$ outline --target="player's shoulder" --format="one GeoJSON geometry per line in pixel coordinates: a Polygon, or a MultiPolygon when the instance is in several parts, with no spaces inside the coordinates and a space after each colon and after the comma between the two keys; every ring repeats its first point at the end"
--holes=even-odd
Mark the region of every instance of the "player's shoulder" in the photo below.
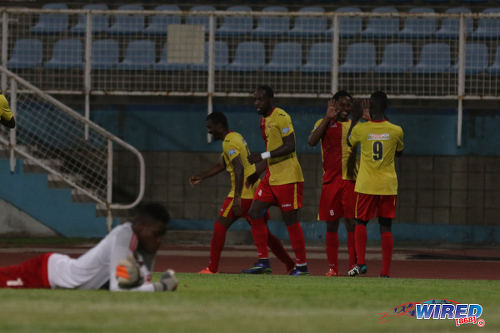
{"type": "Polygon", "coordinates": [[[132,224],[131,222],[125,222],[113,228],[111,232],[110,231],[110,235],[112,234],[116,235],[121,234],[131,234],[133,233],[132,224]]]}
{"type": "Polygon", "coordinates": [[[226,144],[239,144],[243,142],[244,141],[243,137],[240,133],[232,131],[226,135],[223,141],[223,145],[226,144]]]}
{"type": "Polygon", "coordinates": [[[385,123],[387,123],[386,126],[394,131],[398,133],[403,133],[402,127],[393,123],[392,123],[388,121],[385,123]]]}
{"type": "Polygon", "coordinates": [[[272,117],[277,118],[283,118],[285,117],[290,118],[289,114],[284,110],[282,108],[276,107],[273,109],[272,116],[272,117]]]}

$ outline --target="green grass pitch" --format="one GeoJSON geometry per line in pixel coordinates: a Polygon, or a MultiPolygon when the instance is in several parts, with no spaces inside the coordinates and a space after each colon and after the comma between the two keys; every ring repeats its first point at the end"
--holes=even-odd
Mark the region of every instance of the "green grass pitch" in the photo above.
{"type": "Polygon", "coordinates": [[[238,332],[429,332],[455,332],[459,330],[478,330],[482,332],[500,332],[500,281],[355,278],[340,277],[336,278],[312,277],[217,275],[178,274],[180,284],[176,293],[112,293],[105,291],[47,290],[0,290],[0,332],[51,332],[135,332],[238,332]],[[453,320],[418,320],[406,317],[397,318],[387,323],[378,323],[379,313],[388,312],[403,303],[445,298],[464,303],[477,303],[483,306],[483,318],[487,325],[482,328],[471,324],[456,328],[453,320]]]}

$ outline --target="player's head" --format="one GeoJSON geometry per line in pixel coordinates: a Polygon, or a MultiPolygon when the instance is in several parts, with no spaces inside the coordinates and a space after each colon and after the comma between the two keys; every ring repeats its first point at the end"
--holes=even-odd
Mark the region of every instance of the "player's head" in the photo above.
{"type": "Polygon", "coordinates": [[[346,121],[351,111],[353,102],[353,98],[352,97],[347,91],[342,90],[334,94],[332,98],[336,103],[336,104],[339,109],[339,113],[337,117],[338,121],[346,121]]]}
{"type": "Polygon", "coordinates": [[[135,216],[133,220],[133,232],[137,235],[139,243],[139,247],[149,253],[156,253],[160,246],[165,236],[167,225],[170,219],[168,212],[163,205],[155,203],[149,203],[147,204],[142,204],[137,207],[135,211],[135,216]]]}
{"type": "Polygon", "coordinates": [[[371,119],[376,119],[385,117],[385,111],[387,108],[388,104],[388,100],[387,96],[384,92],[380,91],[375,91],[377,92],[372,93],[370,97],[370,115],[371,119]]]}
{"type": "Polygon", "coordinates": [[[254,93],[254,104],[256,107],[258,113],[262,115],[268,115],[272,111],[273,107],[273,103],[274,93],[272,87],[265,85],[257,87],[254,93]]]}
{"type": "Polygon", "coordinates": [[[213,135],[214,139],[218,140],[224,138],[228,131],[228,122],[226,116],[221,112],[213,112],[206,117],[206,126],[209,134],[213,135]]]}

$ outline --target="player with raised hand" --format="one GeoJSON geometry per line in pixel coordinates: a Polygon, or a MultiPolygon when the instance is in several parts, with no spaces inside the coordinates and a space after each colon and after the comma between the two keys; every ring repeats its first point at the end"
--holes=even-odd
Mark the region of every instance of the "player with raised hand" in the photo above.
{"type": "Polygon", "coordinates": [[[286,266],[287,270],[293,269],[294,263],[285,250],[280,240],[269,232],[266,222],[268,216],[255,219],[249,219],[248,213],[257,184],[248,188],[244,184],[248,177],[255,173],[255,166],[249,163],[247,159],[249,152],[246,142],[241,134],[229,130],[228,121],[224,114],[220,112],[214,112],[206,117],[206,125],[209,133],[217,140],[222,140],[222,153],[217,163],[210,169],[198,175],[191,176],[189,180],[192,186],[196,185],[205,179],[213,176],[225,170],[229,173],[232,186],[220,211],[219,216],[214,224],[212,239],[210,245],[210,257],[209,266],[198,273],[205,274],[218,273],[220,256],[223,249],[228,228],[240,217],[245,218],[251,224],[251,229],[258,252],[259,263],[244,273],[259,274],[272,272],[269,262],[268,244],[272,251],[286,266]]]}
{"type": "Polygon", "coordinates": [[[259,86],[256,90],[254,95],[255,99],[254,103],[258,112],[261,116],[260,121],[261,133],[266,145],[266,152],[250,155],[248,159],[250,163],[262,164],[262,160],[267,162],[266,172],[256,191],[249,214],[252,219],[261,218],[267,211],[270,206],[275,205],[279,206],[285,223],[287,227],[291,244],[296,256],[296,265],[289,275],[309,275],[306,258],[305,239],[298,217],[298,212],[302,205],[303,184],[304,180],[301,167],[298,160],[295,148],[295,137],[293,125],[290,117],[284,110],[273,105],[274,92],[270,86],[259,86]]]}
{"type": "Polygon", "coordinates": [[[357,265],[349,271],[347,275],[354,276],[366,273],[367,269],[365,258],[366,245],[367,239],[366,226],[370,219],[377,215],[379,221],[382,246],[382,264],[381,277],[389,277],[393,246],[392,220],[395,216],[398,184],[394,161],[396,155],[401,154],[404,148],[403,137],[403,131],[400,126],[395,125],[386,120],[385,113],[388,103],[387,95],[383,92],[377,91],[372,94],[369,101],[369,109],[371,120],[363,123],[358,123],[353,129],[348,141],[351,146],[360,145],[361,154],[360,165],[355,185],[356,199],[356,212],[355,243],[357,259],[357,265]]]}
{"type": "Polygon", "coordinates": [[[81,256],[75,259],[63,254],[51,253],[44,254],[28,260],[22,264],[0,268],[0,288],[40,288],[91,289],[108,289],[112,291],[140,291],[144,292],[163,291],[174,291],[177,287],[177,279],[174,271],[169,270],[162,274],[159,282],[152,282],[152,269],[155,256],[164,238],[169,217],[168,213],[162,205],[156,204],[143,204],[136,209],[136,214],[132,222],[127,222],[116,227],[94,247],[81,256]]]}
{"type": "Polygon", "coordinates": [[[12,111],[11,111],[7,100],[3,94],[0,94],[0,124],[1,124],[8,128],[14,128],[15,126],[15,120],[12,111]]]}
{"type": "Polygon", "coordinates": [[[338,276],[338,249],[339,245],[338,232],[339,221],[343,216],[347,232],[347,241],[349,257],[349,270],[355,266],[354,227],[355,229],[354,214],[355,199],[354,190],[354,178],[347,176],[347,165],[348,159],[351,154],[351,149],[347,144],[347,134],[352,121],[348,119],[353,101],[351,94],[345,91],[338,91],[329,101],[325,116],[316,122],[308,140],[309,145],[314,146],[321,140],[321,148],[323,164],[323,174],[321,195],[319,207],[318,220],[325,221],[327,227],[325,239],[329,269],[325,276],[338,276]]]}

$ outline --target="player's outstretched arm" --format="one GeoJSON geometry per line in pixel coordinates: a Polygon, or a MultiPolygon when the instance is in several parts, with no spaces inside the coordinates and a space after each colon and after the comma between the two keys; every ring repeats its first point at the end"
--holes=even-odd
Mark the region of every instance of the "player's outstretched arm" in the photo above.
{"type": "Polygon", "coordinates": [[[328,107],[325,115],[322,121],[311,133],[308,139],[309,146],[315,146],[324,136],[328,127],[329,122],[337,117],[339,111],[336,105],[336,101],[331,98],[328,102],[328,107]]]}
{"type": "Polygon", "coordinates": [[[244,185],[248,188],[252,187],[260,178],[263,172],[267,169],[267,165],[266,161],[261,161],[257,163],[256,164],[256,170],[252,175],[248,176],[244,185]]]}
{"type": "Polygon", "coordinates": [[[251,164],[258,163],[265,159],[273,157],[279,157],[287,155],[295,152],[295,136],[293,132],[289,135],[283,137],[283,145],[272,151],[263,153],[253,153],[249,155],[248,159],[251,164]]]}
{"type": "Polygon", "coordinates": [[[191,186],[197,185],[198,184],[205,179],[214,176],[219,173],[225,170],[225,165],[223,160],[220,156],[218,162],[209,169],[197,175],[194,175],[189,178],[189,182],[191,186]]]}

